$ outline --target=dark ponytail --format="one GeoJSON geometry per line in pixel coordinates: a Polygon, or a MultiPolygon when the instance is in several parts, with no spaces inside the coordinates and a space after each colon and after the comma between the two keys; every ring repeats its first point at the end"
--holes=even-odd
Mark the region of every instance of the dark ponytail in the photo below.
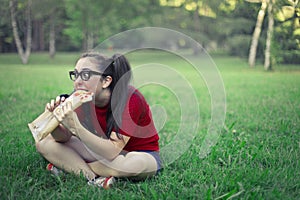
{"type": "Polygon", "coordinates": [[[122,115],[127,102],[128,96],[128,86],[132,76],[131,72],[131,68],[129,63],[127,59],[123,55],[119,54],[112,55],[110,66],[107,67],[104,73],[112,76],[112,82],[109,87],[111,94],[110,102],[106,118],[107,123],[107,127],[106,136],[110,138],[111,133],[114,129],[117,133],[122,123],[122,115]]]}
{"type": "Polygon", "coordinates": [[[80,58],[84,58],[86,57],[93,58],[92,62],[96,64],[101,72],[107,76],[112,76],[112,81],[109,87],[111,94],[108,110],[106,117],[107,129],[105,134],[109,138],[113,130],[118,133],[119,129],[122,124],[122,115],[127,102],[128,94],[128,89],[129,83],[131,79],[132,74],[131,73],[131,68],[129,63],[125,56],[120,54],[116,54],[109,58],[97,52],[89,52],[82,54],[80,58]]]}

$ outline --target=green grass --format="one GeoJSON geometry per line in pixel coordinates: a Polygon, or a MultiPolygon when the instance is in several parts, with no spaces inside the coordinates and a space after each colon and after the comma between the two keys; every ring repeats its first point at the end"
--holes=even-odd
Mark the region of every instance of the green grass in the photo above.
{"type": "MultiPolygon", "coordinates": [[[[141,182],[119,181],[112,190],[101,190],[87,185],[84,178],[68,174],[62,177],[55,177],[49,174],[45,169],[47,162],[36,152],[33,139],[27,125],[43,111],[46,102],[58,94],[72,91],[72,83],[68,80],[67,71],[72,69],[78,54],[58,53],[54,60],[49,59],[46,54],[33,54],[28,65],[22,65],[15,54],[0,54],[0,116],[1,120],[0,131],[1,136],[0,143],[0,199],[7,199],[233,199],[298,199],[300,195],[300,167],[299,163],[300,153],[300,66],[276,66],[274,72],[265,72],[261,66],[254,69],[249,69],[245,61],[237,58],[227,57],[214,57],[214,61],[218,67],[224,82],[226,93],[226,120],[217,144],[213,146],[210,153],[203,160],[199,156],[200,148],[206,133],[210,118],[210,97],[204,82],[187,63],[169,55],[152,53],[150,57],[145,52],[138,55],[128,55],[134,67],[152,61],[169,65],[187,79],[193,88],[199,103],[201,123],[194,139],[189,149],[179,158],[164,169],[160,176],[141,182]]],[[[158,104],[163,105],[168,116],[166,124],[160,132],[160,143],[162,147],[171,142],[179,127],[180,121],[180,106],[175,94],[166,87],[158,85],[148,85],[141,88],[150,105],[158,104]]],[[[154,71],[144,74],[145,78],[156,75],[167,80],[179,88],[178,77],[169,77],[154,71]]]]}

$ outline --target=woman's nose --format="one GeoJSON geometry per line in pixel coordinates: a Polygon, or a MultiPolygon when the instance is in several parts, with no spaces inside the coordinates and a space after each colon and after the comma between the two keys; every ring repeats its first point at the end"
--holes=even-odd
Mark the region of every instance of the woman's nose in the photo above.
{"type": "Polygon", "coordinates": [[[81,76],[78,76],[75,80],[74,82],[77,83],[82,83],[83,81],[81,78],[81,76]]]}
{"type": "Polygon", "coordinates": [[[75,87],[78,86],[82,86],[83,85],[83,81],[80,76],[74,81],[74,85],[75,87]]]}

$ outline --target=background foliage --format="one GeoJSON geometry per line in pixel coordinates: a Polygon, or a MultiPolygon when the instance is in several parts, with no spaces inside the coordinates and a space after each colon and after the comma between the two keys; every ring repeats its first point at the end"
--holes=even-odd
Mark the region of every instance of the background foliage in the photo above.
{"type": "MultiPolygon", "coordinates": [[[[169,28],[183,32],[200,42],[208,51],[224,52],[241,57],[247,57],[252,34],[255,26],[257,14],[260,8],[260,3],[252,3],[261,1],[227,0],[221,1],[215,0],[211,1],[205,0],[137,0],[130,1],[120,0],[105,1],[89,0],[84,2],[77,0],[52,1],[48,0],[32,0],[33,43],[32,51],[46,51],[49,47],[49,37],[50,25],[54,23],[55,31],[56,51],[84,51],[94,47],[110,36],[129,29],[151,26],[157,26],[169,28]]],[[[300,37],[299,6],[296,0],[275,0],[275,29],[272,44],[273,63],[300,63],[300,37]]],[[[16,52],[10,21],[9,0],[0,0],[1,5],[0,32],[0,52],[16,52]]],[[[17,0],[17,17],[21,38],[26,37],[24,14],[28,0],[17,0]]],[[[267,23],[265,19],[262,29],[261,39],[259,43],[257,56],[262,59],[264,54],[267,23]]],[[[177,41],[174,46],[189,47],[182,41],[177,41]]],[[[117,44],[112,44],[108,48],[117,47],[117,44]]],[[[133,42],[140,42],[140,40],[134,40],[133,42]]]]}

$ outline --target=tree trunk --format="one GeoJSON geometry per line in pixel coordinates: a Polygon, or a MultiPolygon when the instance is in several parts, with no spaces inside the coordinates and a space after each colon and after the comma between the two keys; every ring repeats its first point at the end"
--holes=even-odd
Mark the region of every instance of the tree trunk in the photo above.
{"type": "Polygon", "coordinates": [[[54,58],[56,52],[55,43],[55,25],[54,16],[51,16],[50,23],[49,39],[49,52],[50,58],[54,58]]]}
{"type": "Polygon", "coordinates": [[[32,35],[31,50],[34,51],[43,51],[45,49],[44,36],[43,23],[41,19],[37,19],[32,21],[33,25],[32,30],[33,31],[32,35]]]}
{"type": "Polygon", "coordinates": [[[194,26],[194,30],[197,32],[201,31],[200,30],[200,20],[199,11],[200,7],[198,3],[197,4],[193,17],[194,21],[193,19],[194,26]]]}
{"type": "Polygon", "coordinates": [[[89,32],[88,34],[87,32],[87,50],[89,50],[93,49],[94,45],[94,36],[93,32],[89,32]]]}
{"type": "Polygon", "coordinates": [[[253,33],[250,49],[249,54],[248,62],[250,66],[250,67],[254,67],[255,65],[256,56],[258,43],[261,31],[262,24],[264,19],[265,13],[267,6],[267,4],[266,0],[262,0],[262,2],[260,10],[257,17],[257,20],[254,32],[253,33]]]}
{"type": "Polygon", "coordinates": [[[45,49],[45,42],[44,37],[45,33],[44,35],[43,21],[41,19],[39,22],[39,49],[40,51],[44,51],[45,49]]]}
{"type": "Polygon", "coordinates": [[[31,32],[32,34],[31,16],[31,9],[32,1],[30,0],[28,0],[28,3],[26,11],[26,16],[27,32],[26,39],[25,56],[25,63],[23,64],[27,64],[28,62],[29,57],[31,52],[31,47],[32,37],[31,32]]]}
{"type": "Polygon", "coordinates": [[[26,21],[27,25],[26,29],[27,29],[25,36],[26,34],[26,44],[25,53],[23,47],[21,40],[19,36],[17,23],[16,19],[15,0],[10,0],[9,4],[10,6],[11,18],[11,22],[13,30],[13,33],[18,52],[19,55],[23,64],[27,64],[31,51],[31,0],[28,0],[28,4],[26,10],[26,21]]]}
{"type": "MultiPolygon", "coordinates": [[[[200,20],[199,11],[200,7],[198,2],[197,1],[197,6],[193,16],[194,30],[196,33],[200,34],[200,20]]],[[[198,44],[193,50],[193,54],[196,55],[198,55],[200,51],[200,47],[199,49],[198,44]]],[[[201,40],[200,42],[202,42],[201,40]]]]}
{"type": "Polygon", "coordinates": [[[38,20],[33,20],[32,25],[33,23],[33,30],[32,35],[33,33],[32,46],[32,51],[38,51],[39,49],[39,25],[38,20]]]}
{"type": "Polygon", "coordinates": [[[273,32],[274,24],[273,7],[273,0],[269,0],[268,11],[268,24],[267,37],[266,42],[265,59],[264,66],[265,70],[270,70],[272,69],[271,60],[271,44],[273,32]]]}

